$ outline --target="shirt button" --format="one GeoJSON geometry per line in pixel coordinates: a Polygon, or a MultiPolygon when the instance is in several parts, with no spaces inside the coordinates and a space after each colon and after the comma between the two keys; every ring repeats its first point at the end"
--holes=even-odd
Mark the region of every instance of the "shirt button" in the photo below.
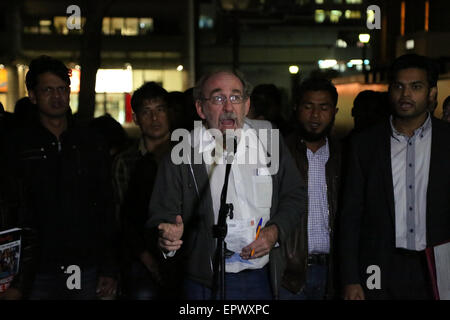
{"type": "Polygon", "coordinates": [[[410,184],[409,189],[412,189],[412,185],[411,186],[410,184]]]}
{"type": "Polygon", "coordinates": [[[412,229],[408,230],[412,233],[415,231],[412,229]]]}
{"type": "Polygon", "coordinates": [[[409,167],[412,167],[412,164],[410,162],[409,167]]]}
{"type": "Polygon", "coordinates": [[[414,209],[411,207],[409,207],[409,210],[412,211],[414,209]]]}

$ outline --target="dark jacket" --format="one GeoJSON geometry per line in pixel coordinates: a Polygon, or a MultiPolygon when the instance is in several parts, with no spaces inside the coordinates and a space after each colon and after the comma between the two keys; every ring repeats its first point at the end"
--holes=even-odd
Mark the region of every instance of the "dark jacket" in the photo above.
{"type": "MultiPolygon", "coordinates": [[[[335,277],[334,259],[335,247],[335,225],[339,191],[341,168],[341,148],[338,142],[329,138],[329,159],[326,166],[327,200],[328,200],[330,236],[330,249],[329,268],[327,286],[327,298],[333,298],[335,287],[334,281],[335,277]]],[[[298,224],[295,231],[286,243],[286,250],[287,266],[283,278],[282,286],[294,293],[299,292],[305,285],[306,281],[308,246],[308,234],[307,230],[308,220],[308,214],[302,216],[300,224],[298,224]]],[[[306,153],[307,149],[305,144],[297,133],[293,133],[285,140],[288,146],[304,181],[308,186],[308,161],[306,153]]]]}
{"type": "MultiPolygon", "coordinates": [[[[343,285],[361,283],[367,299],[384,299],[389,298],[390,291],[395,285],[396,277],[392,273],[392,262],[395,255],[395,216],[394,193],[391,162],[391,149],[390,144],[391,128],[388,120],[354,136],[351,141],[348,174],[344,183],[344,194],[340,222],[340,257],[342,281],[343,285]],[[366,283],[368,277],[367,268],[372,265],[378,265],[381,271],[381,289],[375,290],[367,290],[366,283]]],[[[450,154],[450,124],[432,117],[432,132],[430,166],[427,193],[426,230],[426,241],[428,247],[450,240],[450,168],[449,164],[450,154]]]]}
{"type": "Polygon", "coordinates": [[[73,264],[90,267],[94,266],[99,268],[101,275],[114,276],[117,272],[115,245],[115,232],[110,173],[110,162],[108,152],[102,139],[86,128],[76,126],[71,122],[68,129],[61,135],[59,140],[36,120],[28,127],[17,129],[10,134],[5,144],[7,168],[18,182],[22,183],[24,190],[24,203],[26,219],[37,233],[39,251],[37,272],[60,272],[62,266],[73,264]]]}
{"type": "MultiPolygon", "coordinates": [[[[177,165],[172,162],[169,154],[160,164],[150,204],[150,218],[146,225],[150,229],[155,228],[162,222],[174,222],[176,215],[181,214],[184,222],[183,245],[177,255],[183,255],[186,277],[203,285],[211,288],[213,283],[213,275],[212,262],[216,247],[212,232],[214,221],[214,214],[208,176],[205,164],[184,164],[177,165]]],[[[299,222],[302,215],[305,211],[307,193],[304,183],[282,138],[280,136],[279,145],[279,171],[271,176],[273,185],[272,202],[270,213],[270,219],[267,225],[274,224],[278,227],[279,247],[274,247],[269,253],[269,265],[272,290],[276,299],[281,283],[281,276],[285,267],[283,247],[288,236],[299,222]]],[[[246,123],[257,130],[268,122],[258,121],[252,121],[247,118],[246,123]]],[[[191,163],[194,163],[193,157],[202,156],[198,152],[198,145],[192,151],[191,163]]],[[[273,144],[279,142],[274,140],[273,144]]]]}
{"type": "MultiPolygon", "coordinates": [[[[30,292],[33,279],[36,260],[34,258],[36,254],[36,235],[33,229],[29,227],[28,221],[26,221],[22,204],[23,194],[23,189],[20,183],[11,177],[5,169],[3,159],[0,159],[0,231],[3,231],[14,228],[21,228],[21,250],[19,267],[19,271],[9,286],[19,290],[24,297],[27,297],[30,292]]],[[[6,154],[2,153],[0,158],[6,154]]]]}

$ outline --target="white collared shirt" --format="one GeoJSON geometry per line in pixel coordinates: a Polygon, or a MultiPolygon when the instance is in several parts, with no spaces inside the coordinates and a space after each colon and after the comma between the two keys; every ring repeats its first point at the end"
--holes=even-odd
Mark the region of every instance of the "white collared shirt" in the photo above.
{"type": "MultiPolygon", "coordinates": [[[[231,258],[226,260],[226,272],[237,272],[247,269],[260,269],[269,262],[268,254],[258,259],[244,260],[238,258],[242,248],[254,241],[258,222],[262,218],[262,228],[270,218],[270,211],[272,199],[272,178],[268,173],[267,166],[256,161],[249,161],[254,160],[259,151],[265,150],[253,129],[244,123],[243,134],[238,140],[236,155],[233,160],[230,173],[227,194],[227,203],[232,203],[234,208],[234,219],[227,218],[228,231],[226,239],[227,249],[237,253],[231,258]]],[[[211,150],[216,149],[213,156],[215,160],[212,164],[206,164],[207,171],[209,176],[215,223],[217,223],[220,206],[220,198],[225,177],[226,160],[227,152],[218,144],[216,145],[214,138],[209,134],[205,127],[202,127],[202,142],[199,149],[205,158],[205,153],[209,152],[211,157],[211,150]]]]}
{"type": "Polygon", "coordinates": [[[409,137],[398,132],[392,124],[392,116],[391,119],[392,135],[390,140],[391,148],[391,159],[395,207],[395,215],[396,247],[417,251],[424,250],[426,246],[426,221],[427,191],[429,174],[431,151],[431,140],[432,134],[431,125],[431,118],[429,114],[428,117],[422,126],[414,131],[413,137],[409,137]]]}

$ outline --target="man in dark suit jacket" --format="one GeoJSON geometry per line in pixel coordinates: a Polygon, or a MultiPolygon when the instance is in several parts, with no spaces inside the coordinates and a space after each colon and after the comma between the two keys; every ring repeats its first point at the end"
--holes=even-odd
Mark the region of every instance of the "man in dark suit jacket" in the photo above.
{"type": "Polygon", "coordinates": [[[396,59],[391,68],[389,96],[393,112],[390,120],[373,127],[354,136],[351,143],[340,224],[340,256],[344,298],[353,300],[372,299],[431,299],[432,294],[424,251],[426,247],[450,240],[450,190],[450,126],[430,115],[427,108],[430,97],[436,93],[438,72],[430,60],[425,57],[416,55],[405,55],[396,59]]]}

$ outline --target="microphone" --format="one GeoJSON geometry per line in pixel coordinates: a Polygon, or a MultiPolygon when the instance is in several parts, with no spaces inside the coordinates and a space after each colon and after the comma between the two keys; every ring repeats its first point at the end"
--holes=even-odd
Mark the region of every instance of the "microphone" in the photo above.
{"type": "Polygon", "coordinates": [[[232,134],[228,134],[228,131],[227,134],[225,136],[226,146],[226,150],[227,154],[226,161],[227,164],[231,164],[233,162],[235,155],[237,151],[237,139],[236,135],[232,134]]]}

